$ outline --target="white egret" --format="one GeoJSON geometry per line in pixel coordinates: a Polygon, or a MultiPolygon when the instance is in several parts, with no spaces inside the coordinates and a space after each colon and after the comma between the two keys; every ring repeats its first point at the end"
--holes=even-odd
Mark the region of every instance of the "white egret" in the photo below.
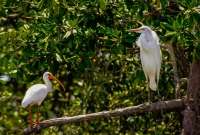
{"type": "Polygon", "coordinates": [[[141,34],[136,42],[137,46],[141,47],[140,48],[140,57],[142,65],[142,66],[146,79],[149,83],[149,87],[153,90],[157,90],[159,79],[161,64],[161,54],[159,42],[159,39],[155,31],[153,31],[150,27],[146,26],[141,26],[140,28],[132,29],[129,30],[129,32],[134,32],[141,33],[141,34]]]}
{"type": "MultiPolygon", "coordinates": [[[[63,90],[65,90],[64,87],[61,82],[54,77],[50,72],[45,72],[43,75],[43,79],[45,83],[46,84],[36,84],[32,86],[27,90],[25,95],[23,99],[21,104],[24,108],[28,106],[29,106],[29,123],[31,127],[33,126],[32,115],[31,111],[31,107],[34,105],[37,105],[39,109],[39,106],[43,101],[47,95],[49,91],[50,93],[53,89],[52,90],[52,85],[51,80],[55,80],[62,86],[63,90]]],[[[37,110],[36,126],[39,122],[39,113],[37,110]]]]}

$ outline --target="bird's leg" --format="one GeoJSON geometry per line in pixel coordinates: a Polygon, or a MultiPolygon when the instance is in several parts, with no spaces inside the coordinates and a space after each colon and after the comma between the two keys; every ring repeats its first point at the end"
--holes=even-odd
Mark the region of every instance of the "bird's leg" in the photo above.
{"type": "Polygon", "coordinates": [[[36,118],[37,116],[36,121],[36,126],[39,125],[40,119],[39,120],[40,114],[40,109],[38,105],[37,107],[37,112],[36,116],[37,114],[36,118]]]}
{"type": "Polygon", "coordinates": [[[151,89],[149,87],[149,80],[147,76],[146,75],[145,73],[146,80],[146,84],[148,84],[146,88],[146,91],[148,91],[148,102],[150,105],[151,101],[151,92],[150,94],[151,89]]]}
{"type": "MultiPolygon", "coordinates": [[[[148,92],[148,102],[150,105],[151,101],[151,92],[150,94],[151,89],[149,88],[149,84],[148,86],[146,88],[148,92]]],[[[149,81],[150,80],[145,81],[147,82],[148,85],[149,83],[149,81]]]]}
{"type": "Polygon", "coordinates": [[[148,86],[148,102],[150,105],[151,101],[151,91],[148,86]]]}
{"type": "Polygon", "coordinates": [[[28,109],[29,111],[29,113],[28,120],[30,128],[34,127],[33,126],[32,115],[32,110],[30,109],[32,109],[30,105],[28,109]]]}
{"type": "Polygon", "coordinates": [[[160,94],[159,89],[157,88],[158,100],[161,101],[162,99],[161,95],[160,94]]]}

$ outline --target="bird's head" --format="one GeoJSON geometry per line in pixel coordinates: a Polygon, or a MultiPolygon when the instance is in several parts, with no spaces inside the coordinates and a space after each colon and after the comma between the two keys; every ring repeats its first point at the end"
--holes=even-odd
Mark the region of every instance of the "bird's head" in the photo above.
{"type": "Polygon", "coordinates": [[[53,80],[54,79],[54,75],[53,77],[52,73],[48,72],[46,72],[43,74],[43,78],[45,78],[49,80],[53,80]]]}
{"type": "Polygon", "coordinates": [[[43,75],[44,81],[46,79],[51,80],[49,81],[55,80],[59,83],[63,90],[65,91],[65,89],[63,85],[53,74],[49,72],[45,72],[43,75]]]}
{"type": "Polygon", "coordinates": [[[146,26],[144,26],[144,25],[140,27],[135,29],[130,29],[129,32],[132,32],[141,33],[141,34],[136,42],[136,44],[140,47],[147,49],[152,48],[157,48],[157,47],[159,44],[159,39],[157,35],[150,27],[146,26]]]}
{"type": "Polygon", "coordinates": [[[129,32],[143,33],[144,32],[151,31],[151,28],[147,26],[144,25],[140,27],[135,29],[130,29],[129,32]]]}

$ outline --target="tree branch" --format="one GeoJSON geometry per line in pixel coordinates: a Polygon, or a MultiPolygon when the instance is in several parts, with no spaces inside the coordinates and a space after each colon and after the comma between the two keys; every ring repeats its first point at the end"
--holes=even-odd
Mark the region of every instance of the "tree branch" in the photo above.
{"type": "Polygon", "coordinates": [[[178,74],[178,70],[176,60],[175,54],[172,44],[168,44],[167,47],[168,47],[168,51],[170,55],[172,63],[174,74],[175,88],[175,94],[176,98],[179,98],[180,96],[180,79],[178,74]]]}
{"type": "Polygon", "coordinates": [[[89,121],[100,118],[108,118],[112,117],[128,115],[133,114],[139,114],[147,112],[155,112],[163,110],[172,110],[183,109],[184,107],[184,99],[172,99],[174,100],[165,101],[161,101],[149,104],[149,103],[140,104],[140,105],[123,108],[118,109],[109,111],[105,111],[94,113],[89,114],[81,115],[76,116],[68,117],[67,116],[59,118],[55,118],[47,120],[42,121],[37,127],[31,128],[30,127],[25,129],[24,130],[24,134],[30,134],[36,132],[38,132],[43,129],[51,126],[55,126],[65,124],[80,122],[85,121],[89,121]]]}

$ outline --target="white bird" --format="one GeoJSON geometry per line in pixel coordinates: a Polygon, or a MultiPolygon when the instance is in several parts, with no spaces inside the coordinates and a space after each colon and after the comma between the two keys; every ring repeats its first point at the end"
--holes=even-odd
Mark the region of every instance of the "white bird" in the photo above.
{"type": "Polygon", "coordinates": [[[142,65],[142,66],[146,79],[149,83],[149,87],[153,90],[157,90],[159,79],[161,64],[161,53],[160,48],[159,39],[155,31],[153,31],[150,27],[146,26],[141,26],[140,28],[134,29],[130,29],[129,32],[134,32],[141,33],[141,34],[136,42],[137,46],[140,47],[140,57],[142,65]]]}
{"type": "MultiPolygon", "coordinates": [[[[62,86],[63,90],[65,90],[64,87],[61,82],[54,77],[50,72],[45,72],[43,75],[43,79],[45,83],[46,84],[36,84],[32,86],[27,90],[25,95],[23,99],[21,105],[23,106],[21,107],[27,108],[25,107],[29,106],[29,123],[32,128],[33,124],[32,119],[31,106],[36,105],[38,105],[38,109],[40,104],[41,106],[41,104],[47,95],[47,94],[53,90],[52,87],[52,85],[51,80],[55,80],[62,86]]],[[[38,123],[39,125],[39,112],[37,112],[36,126],[38,123]]]]}

